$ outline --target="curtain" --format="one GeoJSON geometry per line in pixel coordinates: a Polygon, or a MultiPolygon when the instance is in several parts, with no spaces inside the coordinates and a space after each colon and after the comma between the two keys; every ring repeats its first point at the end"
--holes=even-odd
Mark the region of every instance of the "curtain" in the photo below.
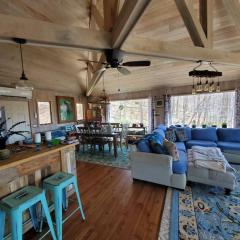
{"type": "Polygon", "coordinates": [[[238,88],[237,90],[236,88],[236,92],[235,105],[235,126],[236,128],[240,128],[240,88],[238,88]]]}
{"type": "Polygon", "coordinates": [[[165,96],[164,94],[164,124],[167,126],[171,125],[172,120],[171,119],[171,96],[166,94],[165,96]]]}

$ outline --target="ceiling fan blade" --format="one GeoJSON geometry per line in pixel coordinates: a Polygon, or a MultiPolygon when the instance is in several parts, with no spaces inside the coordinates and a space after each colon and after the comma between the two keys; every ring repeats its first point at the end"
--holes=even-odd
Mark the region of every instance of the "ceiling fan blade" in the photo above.
{"type": "Polygon", "coordinates": [[[128,75],[132,73],[126,68],[124,67],[118,67],[117,69],[120,73],[124,75],[128,75]]]}
{"type": "Polygon", "coordinates": [[[151,64],[151,62],[147,60],[148,61],[133,61],[125,62],[121,65],[124,66],[135,67],[139,67],[150,66],[151,64]]]}
{"type": "Polygon", "coordinates": [[[81,59],[77,59],[77,61],[79,61],[91,63],[99,63],[105,65],[103,64],[107,64],[102,62],[90,60],[85,59],[87,60],[81,59]]]}

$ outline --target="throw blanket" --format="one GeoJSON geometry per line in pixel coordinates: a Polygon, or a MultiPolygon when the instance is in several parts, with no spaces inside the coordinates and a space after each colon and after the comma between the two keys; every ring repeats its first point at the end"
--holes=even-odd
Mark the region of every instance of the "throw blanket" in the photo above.
{"type": "Polygon", "coordinates": [[[192,158],[195,166],[197,167],[201,167],[213,170],[222,172],[226,172],[226,170],[231,170],[235,171],[235,169],[233,169],[225,158],[220,149],[215,147],[209,147],[193,146],[192,149],[192,158]]]}

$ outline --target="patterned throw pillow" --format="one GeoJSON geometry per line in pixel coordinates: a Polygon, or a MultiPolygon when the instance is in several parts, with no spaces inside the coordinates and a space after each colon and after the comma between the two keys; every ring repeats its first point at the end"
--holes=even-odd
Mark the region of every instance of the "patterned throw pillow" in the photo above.
{"type": "Polygon", "coordinates": [[[176,146],[176,144],[165,139],[163,143],[164,148],[165,148],[167,153],[171,156],[172,156],[172,157],[174,161],[178,161],[179,160],[179,156],[176,146]]]}
{"type": "Polygon", "coordinates": [[[175,142],[177,141],[177,137],[175,131],[176,130],[172,128],[168,128],[165,133],[165,137],[168,141],[175,142]]]}
{"type": "Polygon", "coordinates": [[[176,128],[175,131],[176,135],[178,139],[178,141],[183,142],[188,141],[188,136],[186,131],[185,128],[176,128]]]}
{"type": "Polygon", "coordinates": [[[166,154],[165,148],[164,147],[162,143],[154,137],[153,136],[150,140],[149,138],[150,146],[150,147],[153,153],[162,154],[166,154]]]}

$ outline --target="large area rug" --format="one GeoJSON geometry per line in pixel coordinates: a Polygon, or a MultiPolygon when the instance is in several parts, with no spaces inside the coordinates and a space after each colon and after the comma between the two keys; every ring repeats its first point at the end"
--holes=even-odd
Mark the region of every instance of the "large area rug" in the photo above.
{"type": "Polygon", "coordinates": [[[129,149],[126,149],[124,146],[123,149],[118,148],[118,156],[116,159],[114,156],[113,149],[110,153],[107,148],[103,155],[101,151],[97,150],[93,151],[94,150],[89,149],[84,152],[83,152],[81,148],[77,156],[77,160],[90,163],[103,165],[108,166],[121,168],[126,169],[130,169],[129,153],[135,149],[135,146],[131,145],[129,145],[129,149]]]}
{"type": "Polygon", "coordinates": [[[181,191],[169,188],[167,194],[172,197],[166,202],[163,214],[163,219],[160,228],[159,240],[176,240],[180,239],[185,240],[228,240],[233,239],[235,240],[240,239],[240,166],[233,166],[237,171],[236,175],[238,183],[236,188],[229,196],[225,195],[223,189],[200,184],[192,184],[190,188],[188,185],[185,191],[181,191]]]}

